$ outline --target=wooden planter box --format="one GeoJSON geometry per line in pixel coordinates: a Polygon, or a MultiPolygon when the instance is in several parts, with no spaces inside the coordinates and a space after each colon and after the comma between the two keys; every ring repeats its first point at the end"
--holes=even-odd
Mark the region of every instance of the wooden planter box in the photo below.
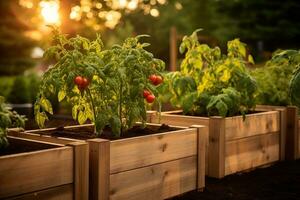
{"type": "MultiPolygon", "coordinates": [[[[168,132],[136,137],[117,140],[112,141],[103,139],[93,139],[85,140],[89,143],[90,187],[90,199],[105,200],[139,200],[166,199],[196,189],[200,190],[204,188],[205,184],[205,145],[207,134],[207,127],[201,126],[190,128],[174,127],[176,130],[168,132]]],[[[60,139],[37,135],[43,132],[48,132],[55,131],[55,129],[27,131],[24,135],[32,137],[37,137],[43,140],[56,139],[58,143],[60,139]]],[[[93,130],[93,125],[80,125],[82,126],[65,127],[65,129],[77,131],[93,130]]],[[[148,124],[148,126],[159,126],[152,124],[148,124]]]]}
{"type": "Polygon", "coordinates": [[[22,138],[8,136],[9,142],[21,146],[28,146],[44,150],[37,150],[9,155],[0,156],[0,199],[12,199],[16,200],[31,199],[41,199],[45,200],[56,199],[73,200],[71,199],[82,200],[88,200],[88,145],[83,142],[69,142],[65,145],[61,145],[22,138]]]}
{"type": "MultiPolygon", "coordinates": [[[[208,142],[206,160],[206,175],[217,178],[221,178],[227,175],[239,172],[275,162],[284,159],[284,149],[283,147],[285,134],[284,129],[281,128],[284,122],[279,111],[270,111],[246,115],[245,122],[241,116],[221,118],[223,117],[201,117],[181,115],[182,111],[169,111],[161,114],[160,123],[182,126],[203,125],[209,127],[208,142]]],[[[158,117],[155,112],[149,112],[151,123],[158,123],[158,117]]]]}
{"type": "Polygon", "coordinates": [[[292,160],[299,159],[300,157],[300,119],[298,113],[298,108],[295,106],[289,106],[285,107],[275,106],[260,105],[256,107],[258,108],[256,109],[267,111],[272,110],[285,109],[285,112],[282,114],[285,115],[286,122],[285,126],[286,132],[285,155],[286,160],[292,160]]]}

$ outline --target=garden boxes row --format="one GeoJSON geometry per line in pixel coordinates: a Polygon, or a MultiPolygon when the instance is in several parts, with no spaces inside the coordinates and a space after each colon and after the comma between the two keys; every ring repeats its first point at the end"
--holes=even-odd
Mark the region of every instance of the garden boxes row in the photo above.
{"type": "MultiPolygon", "coordinates": [[[[150,199],[165,199],[196,189],[200,190],[204,188],[205,176],[205,150],[207,133],[207,127],[201,126],[191,128],[171,127],[172,130],[168,132],[142,136],[116,140],[111,141],[103,139],[87,139],[82,142],[89,145],[89,162],[85,162],[89,167],[89,195],[89,199],[100,199],[104,200],[113,199],[120,200],[141,199],[145,200],[150,199]]],[[[41,161],[46,162],[45,166],[55,161],[57,164],[51,168],[46,176],[37,170],[41,164],[36,161],[36,166],[22,166],[28,171],[27,176],[31,176],[35,178],[42,179],[44,183],[54,176],[60,176],[64,178],[60,171],[66,173],[66,167],[73,163],[70,167],[75,168],[77,163],[67,159],[67,155],[51,155],[52,160],[45,157],[40,158],[41,161]],[[67,160],[70,164],[68,165],[60,160],[67,160]]],[[[37,140],[44,143],[51,143],[62,146],[58,148],[72,148],[67,146],[70,139],[52,137],[44,135],[57,130],[52,128],[43,130],[30,131],[26,133],[12,131],[8,134],[12,137],[18,137],[27,140],[37,140]]],[[[4,173],[16,170],[12,167],[7,166],[5,171],[0,171],[0,191],[5,192],[3,186],[8,187],[5,179],[10,178],[12,182],[16,173],[8,177],[4,173]]],[[[20,192],[19,188],[27,184],[24,177],[18,181],[19,186],[11,186],[12,192],[1,194],[4,196],[17,195],[16,191],[20,192]]],[[[84,125],[80,126],[66,127],[65,130],[77,132],[78,131],[93,131],[94,127],[91,125],[84,125]]],[[[20,154],[19,159],[15,162],[19,162],[23,159],[23,154],[20,154]]],[[[158,125],[150,124],[147,126],[158,127],[158,125]]],[[[41,188],[32,188],[36,191],[41,188]]],[[[38,185],[36,182],[32,185],[38,185]]],[[[2,166],[6,165],[1,163],[0,164],[2,166]]]]}
{"type": "Polygon", "coordinates": [[[158,116],[156,112],[148,113],[151,122],[156,123],[158,122],[168,124],[181,126],[202,125],[209,127],[209,137],[207,138],[206,175],[212,177],[221,178],[227,175],[251,169],[256,167],[273,163],[280,160],[283,160],[285,156],[285,131],[286,118],[285,109],[277,109],[273,111],[259,112],[251,114],[247,114],[245,118],[242,116],[228,117],[224,118],[220,117],[202,117],[182,115],[182,111],[171,111],[162,113],[160,117],[158,116]]]}

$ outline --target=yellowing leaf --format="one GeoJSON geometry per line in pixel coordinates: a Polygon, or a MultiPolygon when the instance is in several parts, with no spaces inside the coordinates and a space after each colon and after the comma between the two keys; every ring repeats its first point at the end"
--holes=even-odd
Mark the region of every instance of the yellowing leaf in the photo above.
{"type": "Polygon", "coordinates": [[[238,48],[239,49],[239,53],[244,57],[246,57],[246,49],[241,43],[238,48]]]}
{"type": "Polygon", "coordinates": [[[86,122],[87,118],[86,114],[82,111],[80,111],[78,115],[78,123],[80,124],[84,124],[86,122]]]}
{"type": "Polygon", "coordinates": [[[49,100],[44,97],[42,97],[39,102],[39,103],[44,110],[51,114],[53,114],[53,111],[52,106],[49,100]]]}
{"type": "Polygon", "coordinates": [[[58,94],[58,101],[60,102],[65,98],[66,94],[65,90],[63,89],[59,91],[58,94]]]}
{"type": "Polygon", "coordinates": [[[251,54],[250,56],[249,54],[248,58],[248,62],[252,64],[255,64],[254,60],[251,54]]]}
{"type": "Polygon", "coordinates": [[[78,109],[79,106],[78,105],[74,105],[72,108],[72,116],[75,121],[77,119],[78,109]]]}
{"type": "Polygon", "coordinates": [[[231,74],[229,70],[225,70],[224,69],[223,74],[220,78],[220,82],[221,81],[225,83],[229,81],[228,80],[231,78],[231,74]]]}

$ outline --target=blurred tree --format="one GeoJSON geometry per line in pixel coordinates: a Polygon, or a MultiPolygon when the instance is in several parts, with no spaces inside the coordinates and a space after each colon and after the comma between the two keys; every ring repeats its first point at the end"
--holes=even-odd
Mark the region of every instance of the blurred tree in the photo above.
{"type": "Polygon", "coordinates": [[[22,22],[17,15],[18,15],[12,7],[19,5],[17,0],[10,0],[8,1],[0,1],[0,75],[5,75],[22,74],[25,70],[34,65],[34,61],[31,57],[32,48],[35,45],[33,41],[24,35],[25,31],[29,31],[29,27],[22,22]]]}

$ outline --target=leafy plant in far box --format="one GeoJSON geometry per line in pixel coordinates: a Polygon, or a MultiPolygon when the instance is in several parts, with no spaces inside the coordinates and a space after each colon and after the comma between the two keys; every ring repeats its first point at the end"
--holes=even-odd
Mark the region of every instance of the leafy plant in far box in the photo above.
{"type": "Polygon", "coordinates": [[[0,96],[0,149],[8,146],[7,133],[7,128],[18,127],[24,127],[25,125],[25,120],[24,116],[18,115],[15,111],[11,111],[11,108],[6,105],[4,97],[0,96]]]}
{"type": "Polygon", "coordinates": [[[160,60],[154,58],[152,54],[143,48],[150,44],[138,42],[142,36],[126,39],[122,46],[116,45],[112,48],[107,50],[103,50],[103,44],[99,34],[96,40],[92,41],[80,36],[68,39],[54,30],[54,41],[55,45],[49,48],[45,53],[45,57],[56,58],[56,64],[47,71],[42,78],[38,97],[34,107],[36,120],[39,126],[43,127],[45,120],[47,120],[47,113],[53,114],[51,103],[47,98],[47,94],[54,94],[58,91],[58,101],[65,100],[72,105],[72,116],[81,124],[85,123],[88,119],[94,122],[97,135],[101,134],[105,126],[109,125],[114,135],[119,136],[133,126],[136,121],[142,121],[144,125],[146,118],[146,101],[150,103],[156,100],[157,92],[156,87],[162,80],[160,73],[164,67],[164,63],[160,60]]]}
{"type": "Polygon", "coordinates": [[[253,63],[253,59],[251,55],[246,56],[246,45],[242,43],[237,39],[227,42],[228,51],[227,55],[222,55],[218,47],[212,48],[205,44],[200,44],[197,37],[198,29],[190,36],[185,36],[180,46],[180,52],[186,54],[181,64],[180,72],[172,72],[165,76],[165,81],[163,85],[159,87],[161,93],[165,95],[160,98],[165,101],[170,101],[176,107],[182,107],[185,114],[210,116],[211,115],[230,116],[247,113],[254,105],[253,99],[256,88],[256,84],[254,80],[250,75],[246,68],[247,64],[253,63]]]}
{"type": "Polygon", "coordinates": [[[271,59],[266,63],[264,67],[258,68],[251,73],[256,79],[258,84],[258,88],[257,103],[260,104],[281,106],[285,106],[291,104],[288,88],[294,72],[296,68],[300,65],[300,52],[296,50],[279,50],[274,53],[271,59]]]}

